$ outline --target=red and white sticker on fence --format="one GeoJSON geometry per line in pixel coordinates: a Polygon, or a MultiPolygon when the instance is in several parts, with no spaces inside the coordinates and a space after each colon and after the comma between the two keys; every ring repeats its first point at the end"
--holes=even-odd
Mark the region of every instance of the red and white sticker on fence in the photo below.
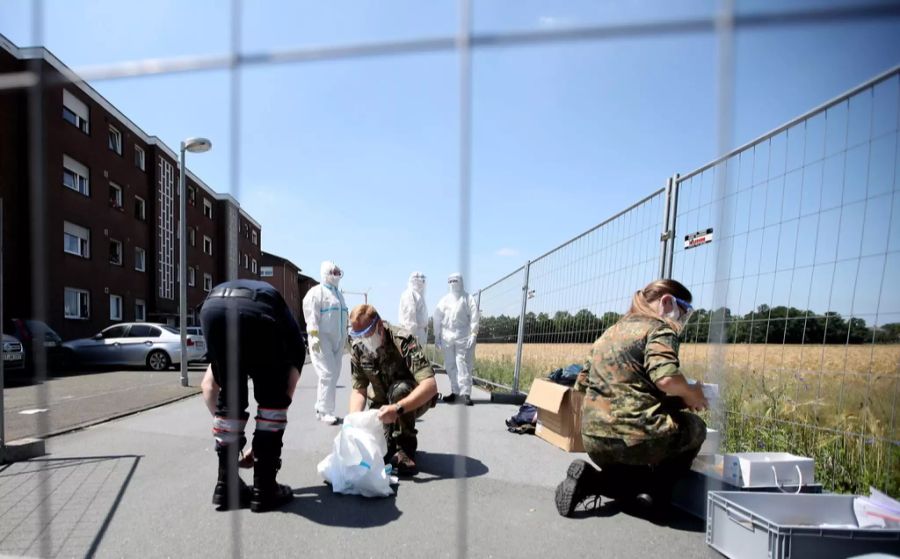
{"type": "Polygon", "coordinates": [[[712,242],[713,238],[713,228],[709,228],[704,231],[697,232],[685,236],[685,243],[684,245],[685,249],[689,249],[712,242]]]}

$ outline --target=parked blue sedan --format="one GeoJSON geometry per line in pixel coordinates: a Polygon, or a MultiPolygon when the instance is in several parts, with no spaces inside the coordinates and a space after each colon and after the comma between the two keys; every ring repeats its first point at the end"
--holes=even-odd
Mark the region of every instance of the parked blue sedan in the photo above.
{"type": "MultiPolygon", "coordinates": [[[[101,366],[123,366],[146,367],[155,371],[162,371],[181,362],[180,335],[178,330],[165,325],[139,322],[117,324],[109,327],[92,337],[65,342],[63,346],[75,364],[101,366]]],[[[193,344],[192,340],[188,339],[188,360],[199,359],[202,355],[193,356],[191,352],[193,344]]]]}

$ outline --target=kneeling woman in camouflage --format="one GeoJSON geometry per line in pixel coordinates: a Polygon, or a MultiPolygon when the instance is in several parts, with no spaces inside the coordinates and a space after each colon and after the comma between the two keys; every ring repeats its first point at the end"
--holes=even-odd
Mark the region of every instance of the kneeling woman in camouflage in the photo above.
{"type": "Polygon", "coordinates": [[[603,495],[648,507],[667,503],[672,483],[677,476],[687,471],[705,439],[706,427],[701,418],[685,409],[696,411],[706,409],[708,405],[700,384],[689,384],[679,370],[678,337],[691,312],[691,293],[679,282],[672,280],[658,280],[635,293],[629,312],[592,345],[588,378],[578,384],[585,393],[582,421],[582,439],[589,457],[600,467],[600,472],[584,460],[576,460],[569,467],[566,479],[557,486],[555,498],[558,511],[562,516],[571,516],[577,506],[585,500],[603,495]]]}

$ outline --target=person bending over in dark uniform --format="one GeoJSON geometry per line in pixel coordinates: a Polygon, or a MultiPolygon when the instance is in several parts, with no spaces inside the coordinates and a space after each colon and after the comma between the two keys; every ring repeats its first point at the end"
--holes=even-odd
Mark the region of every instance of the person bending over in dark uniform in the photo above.
{"type": "Polygon", "coordinates": [[[202,382],[203,398],[214,417],[213,432],[218,460],[218,477],[212,501],[221,511],[249,505],[253,512],[272,510],[291,500],[293,496],[291,488],[276,482],[276,474],[281,465],[282,440],[287,421],[287,413],[305,358],[305,349],[299,328],[280,293],[272,286],[262,281],[236,280],[223,283],[213,288],[201,308],[200,318],[207,345],[210,364],[202,382]],[[257,411],[252,448],[254,474],[252,491],[240,478],[238,471],[239,454],[246,443],[244,430],[248,417],[248,378],[252,379],[257,411]]]}
{"type": "Polygon", "coordinates": [[[601,467],[599,473],[590,463],[576,459],[569,467],[566,478],[556,489],[555,500],[559,514],[570,517],[577,506],[588,499],[603,495],[638,505],[645,510],[659,512],[668,502],[675,478],[687,472],[705,440],[706,426],[701,418],[685,409],[699,411],[709,407],[701,383],[689,384],[679,369],[679,335],[692,311],[690,291],[676,280],[657,280],[635,293],[629,312],[608,330],[593,344],[587,381],[581,380],[577,387],[585,391],[582,414],[582,438],[585,449],[592,461],[601,467]]]}
{"type": "Polygon", "coordinates": [[[349,413],[363,411],[367,400],[371,398],[370,409],[379,409],[378,417],[384,425],[384,432],[388,445],[388,453],[385,458],[401,476],[415,475],[418,471],[414,460],[417,447],[416,420],[437,402],[437,386],[432,367],[419,346],[414,333],[384,323],[373,306],[364,304],[355,307],[350,314],[352,388],[349,405],[349,413]]]}

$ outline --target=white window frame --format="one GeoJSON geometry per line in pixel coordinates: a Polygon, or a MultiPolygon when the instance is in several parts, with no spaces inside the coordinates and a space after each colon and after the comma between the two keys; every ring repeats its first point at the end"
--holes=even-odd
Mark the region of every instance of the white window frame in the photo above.
{"type": "Polygon", "coordinates": [[[145,222],[146,219],[146,202],[143,198],[139,196],[135,196],[135,218],[145,222]],[[138,213],[138,208],[140,208],[139,216],[138,213]]]}
{"type": "Polygon", "coordinates": [[[212,275],[208,273],[204,273],[203,282],[204,282],[203,289],[206,292],[210,292],[212,288],[212,275]]]}
{"type": "Polygon", "coordinates": [[[209,199],[204,197],[203,202],[203,214],[210,219],[213,219],[213,207],[212,203],[209,199]]]}
{"type": "Polygon", "coordinates": [[[205,235],[203,237],[203,252],[211,256],[213,255],[213,241],[209,236],[205,235]],[[208,252],[207,249],[207,244],[208,246],[208,252]]]}
{"type": "Polygon", "coordinates": [[[82,163],[69,156],[64,154],[63,157],[63,186],[69,189],[79,193],[85,196],[90,196],[90,176],[89,169],[82,163]],[[72,185],[66,184],[66,178],[68,172],[72,177],[72,185]]]}
{"type": "Polygon", "coordinates": [[[88,320],[90,317],[90,292],[86,290],[74,288],[66,287],[64,289],[64,318],[75,320],[88,320]],[[65,304],[67,299],[70,294],[74,294],[77,298],[76,302],[77,310],[77,314],[72,314],[68,313],[68,306],[65,304]],[[84,310],[85,314],[80,313],[84,310]]]}
{"type": "Polygon", "coordinates": [[[272,266],[260,266],[260,277],[274,277],[274,267],[272,266]]]}
{"type": "Polygon", "coordinates": [[[243,266],[245,269],[249,269],[249,256],[247,253],[243,253],[243,266]]]}
{"type": "Polygon", "coordinates": [[[140,146],[136,145],[134,146],[135,154],[135,164],[140,170],[145,171],[146,161],[146,155],[144,150],[140,146]]]}
{"type": "Polygon", "coordinates": [[[190,245],[193,247],[197,246],[196,245],[196,228],[194,227],[189,227],[189,237],[190,245]]]}
{"type": "Polygon", "coordinates": [[[146,321],[146,303],[144,299],[135,299],[135,322],[142,322],[146,321]]]}
{"type": "Polygon", "coordinates": [[[254,228],[251,233],[251,241],[253,245],[258,245],[258,233],[254,228]]]}
{"type": "Polygon", "coordinates": [[[122,133],[116,127],[109,123],[108,128],[108,148],[119,155],[122,155],[123,149],[123,140],[122,133]]]}
{"type": "Polygon", "coordinates": [[[123,297],[119,295],[110,294],[109,298],[110,310],[110,321],[121,321],[123,313],[123,297]]]}
{"type": "Polygon", "coordinates": [[[146,250],[141,247],[135,247],[135,264],[134,268],[136,271],[145,272],[146,270],[146,250]]]}
{"type": "Polygon", "coordinates": [[[124,262],[124,255],[123,251],[124,247],[122,242],[113,238],[109,238],[110,248],[109,263],[113,265],[119,266],[123,266],[124,262]],[[119,261],[115,263],[112,258],[112,245],[114,244],[118,245],[118,249],[119,261]]]}
{"type": "Polygon", "coordinates": [[[187,280],[188,286],[194,287],[196,283],[196,271],[194,267],[189,266],[187,270],[187,274],[188,278],[187,280]]]}
{"type": "Polygon", "coordinates": [[[251,273],[256,274],[258,270],[257,262],[255,258],[251,260],[251,273]]]}
{"type": "Polygon", "coordinates": [[[63,91],[63,119],[65,120],[86,134],[89,134],[89,115],[90,113],[88,105],[65,89],[63,91]],[[72,114],[72,119],[67,118],[66,111],[72,114]]]}
{"type": "Polygon", "coordinates": [[[121,186],[111,180],[109,183],[110,191],[110,198],[109,203],[112,208],[122,210],[124,207],[124,190],[121,186]]]}
{"type": "Polygon", "coordinates": [[[64,220],[64,252],[76,256],[87,259],[90,259],[90,229],[84,227],[64,220]],[[68,243],[68,236],[78,241],[78,247],[77,251],[69,250],[68,243]]]}

